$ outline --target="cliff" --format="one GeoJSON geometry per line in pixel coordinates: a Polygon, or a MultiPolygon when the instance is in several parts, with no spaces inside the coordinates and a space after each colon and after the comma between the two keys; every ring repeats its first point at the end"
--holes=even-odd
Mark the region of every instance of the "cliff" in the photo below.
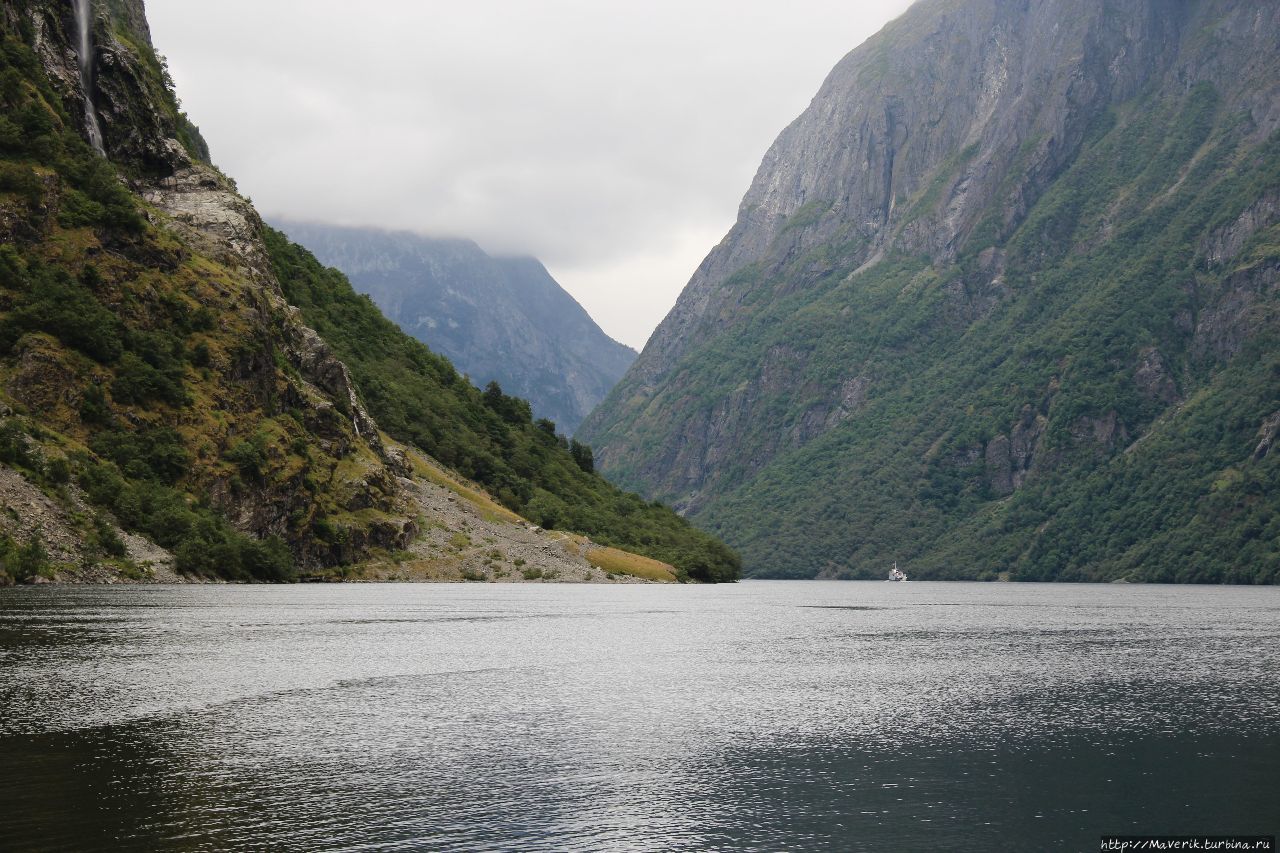
{"type": "Polygon", "coordinates": [[[676,563],[669,573],[710,579],[703,553],[723,548],[670,513],[613,489],[583,466],[588,453],[534,424],[525,402],[501,394],[487,398],[459,378],[447,362],[406,337],[355,296],[348,282],[269,229],[231,181],[210,165],[200,134],[181,112],[163,61],[154,51],[138,0],[97,3],[0,0],[0,496],[0,580],[232,579],[239,580],[368,577],[509,579],[604,579],[591,557],[602,545],[630,545],[617,506],[641,507],[650,528],[645,550],[676,563]],[[568,533],[549,533],[520,515],[534,497],[582,510],[577,517],[562,513],[568,533]],[[322,338],[315,326],[337,331],[363,325],[359,349],[322,338]],[[400,359],[374,365],[360,357],[378,347],[400,359]],[[391,406],[384,390],[394,384],[401,392],[391,406]]]}
{"type": "Polygon", "coordinates": [[[369,294],[385,315],[410,334],[447,358],[481,388],[494,380],[508,393],[529,400],[537,417],[550,419],[570,435],[614,386],[637,356],[633,350],[609,338],[535,258],[492,258],[470,241],[425,238],[415,234],[286,221],[279,227],[329,266],[343,270],[359,291],[369,294]]]}
{"type": "Polygon", "coordinates": [[[677,505],[740,547],[752,573],[879,577],[894,558],[911,563],[918,576],[1048,579],[1275,580],[1277,570],[1275,504],[1275,465],[1266,442],[1275,413],[1276,160],[1280,122],[1280,9],[1244,0],[922,1],[838,64],[806,111],[771,146],[726,238],[708,256],[625,378],[580,430],[610,477],[677,505]]]}

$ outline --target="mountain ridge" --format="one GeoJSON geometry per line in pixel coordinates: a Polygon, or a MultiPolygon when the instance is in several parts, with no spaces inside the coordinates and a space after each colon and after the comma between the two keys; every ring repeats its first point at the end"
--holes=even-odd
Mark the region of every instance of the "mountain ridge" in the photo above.
{"type": "Polygon", "coordinates": [[[708,256],[626,377],[579,431],[596,448],[602,469],[626,486],[663,499],[730,539],[757,574],[878,577],[894,558],[915,560],[919,576],[1043,579],[1275,579],[1274,506],[1248,497],[1274,478],[1274,458],[1252,454],[1279,404],[1267,374],[1274,334],[1275,139],[1280,117],[1276,8],[1245,2],[1000,3],[993,0],[925,0],[840,61],[807,110],[771,146],[726,238],[708,256]],[[1231,424],[1230,439],[1205,437],[1177,477],[1148,469],[1146,484],[1129,469],[1155,464],[1163,434],[1179,446],[1213,407],[1231,424]],[[1166,510],[1129,495],[1158,515],[1154,526],[1132,516],[1114,495],[1084,499],[1078,482],[1104,482],[1116,492],[1160,488],[1178,494],[1166,510]],[[1216,556],[1201,551],[1207,529],[1221,545],[1216,556]],[[1109,532],[1095,548],[1090,514],[1109,532]],[[1248,565],[1234,568],[1223,555],[1235,551],[1248,565]],[[1231,396],[1229,375],[1249,392],[1231,396]]]}

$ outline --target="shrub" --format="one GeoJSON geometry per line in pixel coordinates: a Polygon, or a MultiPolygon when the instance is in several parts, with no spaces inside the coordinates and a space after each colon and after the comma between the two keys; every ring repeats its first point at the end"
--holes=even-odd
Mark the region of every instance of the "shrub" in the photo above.
{"type": "Polygon", "coordinates": [[[64,457],[55,457],[47,462],[45,466],[45,476],[48,482],[57,485],[65,484],[71,480],[71,467],[69,461],[64,457]]]}
{"type": "Polygon", "coordinates": [[[93,225],[102,221],[106,216],[106,210],[103,205],[91,199],[83,193],[72,188],[66,188],[62,194],[58,222],[65,228],[75,228],[93,225]]]}
{"type": "Polygon", "coordinates": [[[114,420],[105,396],[101,388],[96,385],[90,385],[84,391],[79,409],[80,418],[85,424],[97,426],[110,426],[114,420]]]}
{"type": "Polygon", "coordinates": [[[126,556],[127,550],[124,542],[117,533],[115,529],[100,513],[96,513],[93,518],[93,525],[88,544],[99,552],[113,558],[122,558],[126,556]]]}
{"type": "Polygon", "coordinates": [[[95,453],[112,461],[133,479],[154,479],[166,484],[175,483],[185,475],[191,463],[191,458],[180,433],[170,428],[158,428],[139,432],[130,432],[119,430],[102,432],[91,438],[90,445],[95,453]]]}
{"type": "Polygon", "coordinates": [[[44,194],[44,187],[38,176],[30,167],[20,164],[0,163],[0,192],[11,192],[17,195],[25,201],[29,207],[35,207],[42,202],[44,194]]]}
{"type": "Polygon", "coordinates": [[[212,362],[211,351],[206,341],[199,341],[192,350],[190,358],[192,364],[197,367],[204,368],[209,367],[212,362]]]}
{"type": "Polygon", "coordinates": [[[224,455],[224,459],[236,466],[238,470],[243,477],[256,483],[260,483],[264,480],[268,461],[266,450],[266,437],[259,432],[250,438],[239,442],[230,448],[224,455]]]}
{"type": "Polygon", "coordinates": [[[143,404],[158,400],[177,406],[189,402],[183,383],[181,369],[175,365],[168,365],[164,368],[158,368],[131,351],[121,356],[116,377],[111,386],[112,396],[116,401],[126,404],[143,404]]]}
{"type": "Polygon", "coordinates": [[[570,443],[570,453],[574,461],[582,471],[589,474],[594,473],[595,468],[594,459],[592,448],[585,444],[573,439],[570,443]]]}
{"type": "Polygon", "coordinates": [[[21,336],[30,332],[45,332],[102,363],[113,363],[123,352],[122,327],[116,316],[100,304],[88,290],[62,270],[53,269],[34,263],[25,269],[8,263],[5,278],[11,278],[16,287],[25,291],[23,303],[0,323],[0,350],[10,350],[21,336]]]}
{"type": "Polygon", "coordinates": [[[0,573],[19,583],[28,583],[38,576],[50,576],[53,568],[48,559],[47,554],[39,537],[34,537],[23,545],[19,545],[7,536],[0,534],[0,573]]]}
{"type": "Polygon", "coordinates": [[[26,433],[16,421],[7,419],[0,423],[0,461],[10,466],[33,471],[37,466],[37,461],[29,448],[26,433]]]}

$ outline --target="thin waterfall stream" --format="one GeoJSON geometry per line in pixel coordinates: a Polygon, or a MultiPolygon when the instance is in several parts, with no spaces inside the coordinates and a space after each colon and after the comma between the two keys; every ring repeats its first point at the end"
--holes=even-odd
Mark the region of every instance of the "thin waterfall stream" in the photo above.
{"type": "Polygon", "coordinates": [[[93,78],[94,64],[92,36],[92,26],[93,22],[91,0],[73,0],[75,10],[78,34],[77,52],[81,85],[83,93],[87,133],[91,144],[98,153],[105,155],[105,148],[101,127],[93,100],[94,82],[93,78]]]}

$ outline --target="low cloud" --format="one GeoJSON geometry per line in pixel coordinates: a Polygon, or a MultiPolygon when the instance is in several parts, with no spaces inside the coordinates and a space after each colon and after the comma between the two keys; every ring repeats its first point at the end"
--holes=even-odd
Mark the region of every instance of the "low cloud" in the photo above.
{"type": "Polygon", "coordinates": [[[491,252],[537,255],[613,336],[640,348],[700,261],[732,224],[740,200],[764,152],[781,129],[803,109],[835,62],[909,4],[904,0],[798,0],[789,4],[718,0],[621,4],[572,0],[437,2],[398,0],[358,4],[333,0],[229,0],[195,5],[188,0],[148,0],[156,47],[168,56],[186,109],[206,134],[216,160],[266,214],[472,238],[491,252]]]}

